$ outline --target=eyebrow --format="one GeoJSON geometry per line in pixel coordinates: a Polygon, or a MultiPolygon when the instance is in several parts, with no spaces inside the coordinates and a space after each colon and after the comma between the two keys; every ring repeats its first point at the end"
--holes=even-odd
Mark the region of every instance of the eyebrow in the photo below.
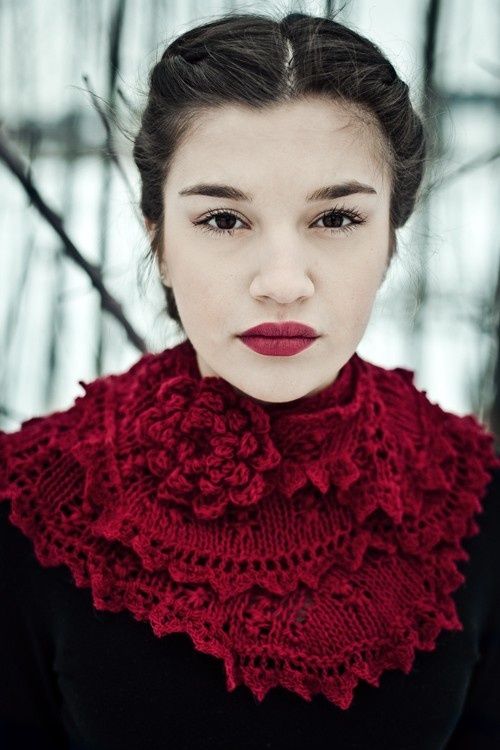
{"type": "MultiPolygon", "coordinates": [[[[186,196],[201,195],[238,201],[244,201],[253,202],[253,194],[246,194],[238,188],[229,185],[223,184],[197,183],[178,192],[180,196],[186,196]]],[[[371,186],[359,182],[355,180],[351,180],[340,183],[326,186],[317,189],[306,197],[307,202],[326,200],[332,200],[337,198],[359,193],[376,194],[376,190],[371,186]]]]}

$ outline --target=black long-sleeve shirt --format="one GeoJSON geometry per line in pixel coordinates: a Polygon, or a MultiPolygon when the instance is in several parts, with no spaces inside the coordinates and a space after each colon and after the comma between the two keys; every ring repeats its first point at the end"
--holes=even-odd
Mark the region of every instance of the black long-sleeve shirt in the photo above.
{"type": "Polygon", "coordinates": [[[319,694],[310,702],[283,688],[274,687],[260,704],[244,684],[232,692],[227,691],[222,661],[195,649],[188,635],[176,632],[158,639],[148,623],[138,621],[128,612],[101,612],[93,607],[90,589],[76,587],[66,566],[43,568],[36,559],[31,541],[9,521],[10,503],[0,504],[0,747],[6,750],[22,748],[88,750],[189,750],[230,749],[265,750],[383,748],[387,750],[498,750],[500,746],[500,470],[494,470],[484,498],[484,512],[476,516],[481,532],[462,542],[470,557],[457,563],[466,580],[453,594],[464,630],[440,632],[434,652],[417,651],[412,670],[406,676],[400,669],[383,672],[378,688],[362,681],[356,688],[352,705],[344,711],[319,694]]]}

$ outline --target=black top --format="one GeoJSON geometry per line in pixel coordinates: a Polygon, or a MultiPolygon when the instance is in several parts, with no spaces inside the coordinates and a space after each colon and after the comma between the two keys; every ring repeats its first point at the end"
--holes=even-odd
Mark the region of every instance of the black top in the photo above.
{"type": "Polygon", "coordinates": [[[462,543],[471,557],[457,564],[466,579],[453,595],[464,631],[441,631],[434,652],[417,650],[413,667],[407,676],[400,669],[383,672],[379,688],[360,681],[349,709],[342,710],[318,693],[310,703],[281,687],[272,688],[260,704],[244,684],[228,693],[221,659],[196,651],[187,634],[177,633],[157,638],[148,623],[138,621],[127,611],[117,613],[97,611],[92,604],[90,588],[77,589],[66,566],[43,568],[35,557],[31,541],[8,520],[9,502],[0,503],[0,748],[49,750],[199,750],[222,749],[345,750],[357,748],[393,750],[500,750],[500,470],[495,470],[484,499],[484,512],[476,516],[481,532],[462,543]]]}

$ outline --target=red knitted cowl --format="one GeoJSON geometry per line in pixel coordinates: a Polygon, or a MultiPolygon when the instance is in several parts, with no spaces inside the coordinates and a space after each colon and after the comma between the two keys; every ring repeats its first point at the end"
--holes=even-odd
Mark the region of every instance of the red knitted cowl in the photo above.
{"type": "Polygon", "coordinates": [[[0,498],[11,502],[10,520],[31,540],[41,566],[67,565],[77,587],[90,587],[94,606],[100,610],[129,610],[137,620],[148,621],[158,638],[178,630],[189,634],[196,649],[224,660],[227,690],[246,684],[260,702],[271,687],[282,686],[309,701],[316,692],[346,710],[360,679],[378,687],[381,673],[390,669],[411,670],[417,649],[432,651],[441,630],[463,630],[451,593],[465,580],[455,563],[468,557],[460,541],[480,531],[473,514],[480,512],[491,468],[500,466],[489,431],[472,415],[460,416],[444,411],[413,384],[413,372],[403,368],[387,370],[353,354],[333,383],[314,395],[283,404],[265,404],[244,394],[220,377],[201,377],[192,344],[187,340],[171,349],[143,356],[127,372],[94,379],[68,410],[27,420],[17,433],[0,433],[0,498]]]}

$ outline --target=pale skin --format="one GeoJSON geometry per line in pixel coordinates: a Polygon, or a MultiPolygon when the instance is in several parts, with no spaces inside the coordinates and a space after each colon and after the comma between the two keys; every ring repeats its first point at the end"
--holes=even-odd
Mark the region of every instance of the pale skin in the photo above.
{"type": "MultiPolygon", "coordinates": [[[[314,395],[335,381],[340,369],[351,358],[368,324],[375,298],[387,270],[389,249],[390,170],[380,155],[375,127],[356,119],[334,101],[314,98],[259,111],[232,105],[202,114],[195,130],[177,150],[164,186],[165,227],[160,265],[164,283],[172,287],[183,326],[195,350],[200,375],[224,378],[238,391],[261,402],[280,403],[314,395]],[[292,356],[268,356],[252,351],[236,335],[261,322],[289,320],[307,323],[321,335],[310,347],[292,356]],[[253,200],[240,200],[200,195],[179,196],[179,192],[198,183],[223,184],[237,188],[253,200]],[[356,181],[374,190],[307,202],[305,197],[322,187],[356,181]],[[364,222],[357,224],[345,212],[355,211],[364,222]],[[222,233],[211,232],[197,222],[204,220],[222,233]],[[215,209],[235,215],[206,216],[215,209]]],[[[154,226],[145,221],[149,233],[154,226]]]]}

